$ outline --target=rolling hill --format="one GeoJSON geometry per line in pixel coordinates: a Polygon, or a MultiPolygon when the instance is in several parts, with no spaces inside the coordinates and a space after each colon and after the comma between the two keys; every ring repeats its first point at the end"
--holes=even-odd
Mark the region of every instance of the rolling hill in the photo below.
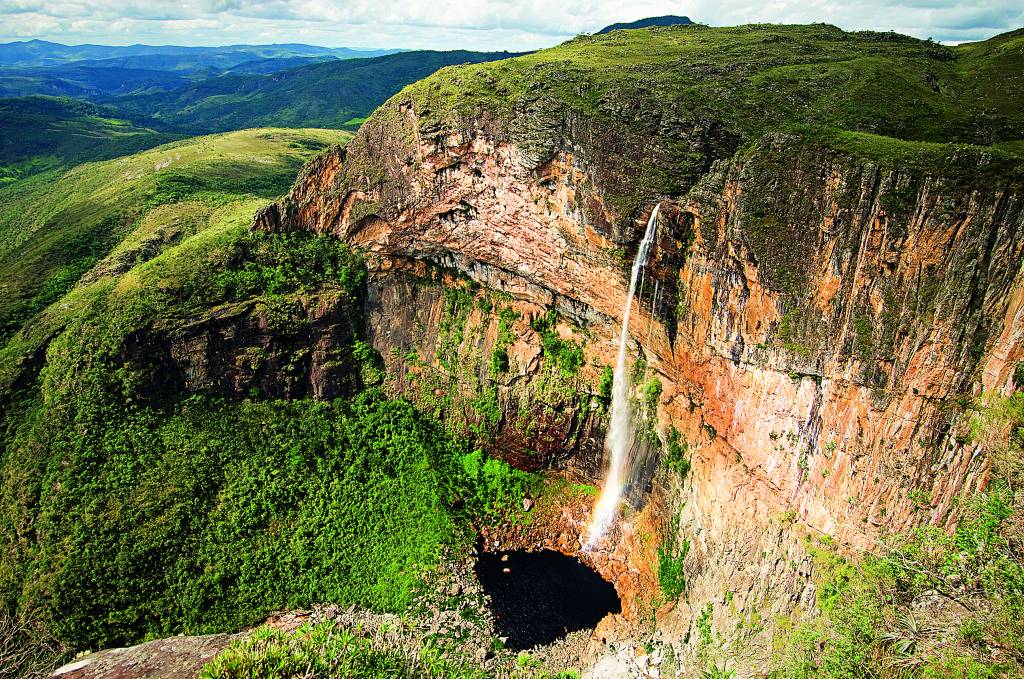
{"type": "Polygon", "coordinates": [[[596,33],[596,35],[605,34],[617,30],[627,30],[634,29],[680,25],[691,25],[694,23],[688,16],[664,15],[662,16],[650,17],[630,22],[615,23],[605,27],[596,33]]]}
{"type": "Polygon", "coordinates": [[[106,159],[130,153],[168,141],[177,137],[126,121],[115,109],[66,98],[34,96],[0,100],[0,184],[43,171],[69,166],[85,161],[106,159]]]}
{"type": "Polygon", "coordinates": [[[333,61],[308,65],[269,75],[227,75],[208,79],[173,91],[111,98],[107,101],[130,116],[151,118],[168,129],[182,132],[203,133],[266,125],[356,128],[364,117],[399,90],[445,66],[468,63],[480,63],[504,59],[515,55],[505,52],[460,51],[414,51],[367,59],[333,61]]]}
{"type": "Polygon", "coordinates": [[[49,171],[0,189],[0,337],[5,336],[73,287],[78,279],[116,248],[117,254],[107,267],[114,269],[148,259],[169,244],[203,229],[214,216],[221,216],[236,209],[242,222],[263,202],[284,192],[305,160],[328,145],[345,141],[351,135],[341,131],[299,129],[295,130],[253,130],[185,140],[117,159],[80,165],[62,175],[49,171]]]}

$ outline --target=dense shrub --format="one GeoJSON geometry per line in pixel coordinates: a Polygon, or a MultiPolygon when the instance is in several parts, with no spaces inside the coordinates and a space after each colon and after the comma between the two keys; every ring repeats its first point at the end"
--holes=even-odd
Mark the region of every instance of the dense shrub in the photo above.
{"type": "Polygon", "coordinates": [[[198,633],[237,628],[252,623],[273,610],[301,607],[323,601],[356,603],[380,610],[403,611],[418,587],[420,571],[435,563],[442,546],[464,540],[467,534],[449,506],[461,499],[468,513],[509,513],[519,506],[530,477],[476,451],[466,452],[436,424],[409,405],[368,392],[352,401],[232,402],[195,395],[163,410],[106,404],[79,415],[67,429],[47,432],[51,454],[64,464],[43,470],[38,541],[25,552],[20,594],[8,580],[3,595],[8,602],[39,613],[59,638],[77,645],[103,646],[180,632],[198,633]]]}
{"type": "Polygon", "coordinates": [[[487,456],[479,449],[461,455],[459,459],[461,466],[457,473],[450,477],[454,481],[452,489],[456,498],[464,502],[473,515],[508,515],[516,511],[521,505],[523,498],[534,489],[537,480],[534,475],[514,469],[504,462],[487,456]]]}
{"type": "Polygon", "coordinates": [[[507,372],[509,368],[509,357],[506,349],[502,347],[497,347],[492,350],[489,372],[493,377],[507,372]]]}
{"type": "MultiPolygon", "coordinates": [[[[273,309],[306,292],[337,295],[356,312],[365,270],[360,261],[335,239],[304,234],[266,235],[233,228],[207,232],[134,270],[131,285],[97,285],[86,291],[50,344],[39,380],[1,417],[3,475],[0,486],[0,609],[43,622],[61,642],[77,648],[133,643],[149,637],[228,630],[252,624],[271,611],[325,602],[354,603],[380,610],[403,611],[444,547],[469,540],[467,514],[498,512],[521,505],[524,479],[507,466],[468,451],[435,421],[418,413],[411,405],[369,390],[351,401],[240,401],[201,395],[152,394],[150,362],[125,357],[124,348],[138,328],[161,324],[171,330],[192,312],[203,313],[225,301],[248,300],[273,309]]],[[[375,356],[367,343],[357,343],[352,352],[360,363],[372,364],[375,356]]]]}
{"type": "Polygon", "coordinates": [[[583,364],[584,357],[582,345],[571,340],[563,340],[556,331],[557,315],[555,311],[551,309],[546,315],[538,317],[531,324],[532,328],[540,334],[542,348],[544,357],[555,365],[565,377],[575,376],[583,364]]]}
{"type": "Polygon", "coordinates": [[[670,427],[667,436],[667,448],[665,458],[665,463],[668,468],[677,472],[681,477],[685,478],[690,468],[690,462],[687,456],[689,447],[679,431],[674,427],[670,427]]]}
{"type": "Polygon", "coordinates": [[[598,393],[601,398],[610,402],[614,380],[614,370],[609,366],[605,366],[602,370],[599,381],[598,389],[598,393]]]}
{"type": "Polygon", "coordinates": [[[679,536],[679,515],[675,514],[657,550],[658,558],[658,574],[659,584],[663,597],[668,601],[673,601],[679,598],[685,589],[684,562],[690,548],[690,540],[683,539],[680,543],[679,536]]]}
{"type": "Polygon", "coordinates": [[[60,639],[101,646],[157,635],[230,629],[250,624],[272,610],[305,606],[318,601],[352,602],[383,610],[401,610],[411,601],[419,570],[435,562],[441,546],[458,538],[456,524],[447,509],[438,467],[458,454],[451,439],[408,405],[365,394],[351,403],[289,402],[235,403],[193,396],[165,410],[105,407],[81,416],[74,426],[51,434],[50,453],[65,464],[43,473],[46,483],[41,499],[40,540],[28,552],[21,606],[39,610],[60,639]]]}

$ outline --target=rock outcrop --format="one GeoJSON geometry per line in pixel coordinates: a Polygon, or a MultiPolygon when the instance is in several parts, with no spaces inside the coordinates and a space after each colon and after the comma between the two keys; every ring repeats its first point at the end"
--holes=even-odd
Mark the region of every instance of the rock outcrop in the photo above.
{"type": "Polygon", "coordinates": [[[122,349],[122,360],[139,368],[152,378],[143,393],[154,399],[169,394],[200,392],[228,396],[260,396],[274,398],[298,398],[306,396],[327,399],[354,394],[361,386],[358,363],[352,356],[353,343],[361,330],[353,326],[352,306],[343,292],[326,291],[313,295],[291,295],[225,304],[183,322],[177,318],[150,324],[129,336],[122,349]]]}
{"type": "Polygon", "coordinates": [[[602,367],[612,365],[632,250],[654,201],[662,202],[662,223],[630,329],[633,352],[662,387],[650,416],[662,438],[673,427],[688,444],[693,468],[684,484],[664,473],[653,490],[680,519],[680,536],[690,541],[687,600],[665,624],[685,629],[702,603],[730,594],[726,613],[766,620],[799,606],[814,608],[809,563],[797,534],[828,534],[847,548],[871,548],[881,531],[923,523],[945,525],[953,497],[986,483],[987,461],[965,435],[964,399],[1009,386],[1024,330],[1024,184],[998,174],[985,154],[965,150],[937,166],[887,161],[845,138],[773,133],[709,165],[701,179],[682,195],[649,195],[646,206],[627,215],[605,200],[598,149],[570,137],[541,159],[517,142],[513,123],[485,114],[440,128],[421,115],[422,101],[399,95],[373,116],[346,150],[335,149],[308,166],[288,197],[258,214],[255,229],[330,232],[366,253],[371,272],[367,313],[373,345],[385,359],[393,388],[475,431],[485,417],[471,405],[489,397],[497,407],[486,433],[495,450],[523,466],[555,466],[595,483],[599,480],[604,419],[597,386],[602,367]],[[561,383],[534,322],[552,308],[559,315],[558,336],[583,345],[585,360],[579,373],[561,383]],[[494,375],[486,364],[506,323],[509,373],[494,375]],[[464,310],[452,312],[450,291],[463,291],[464,310]]]}

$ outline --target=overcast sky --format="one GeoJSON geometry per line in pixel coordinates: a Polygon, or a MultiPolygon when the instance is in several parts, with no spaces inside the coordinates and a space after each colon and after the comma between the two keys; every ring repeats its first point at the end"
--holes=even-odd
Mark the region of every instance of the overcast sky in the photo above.
{"type": "Polygon", "coordinates": [[[675,1],[639,0],[627,3],[620,0],[331,0],[0,0],[0,42],[37,38],[66,43],[218,45],[232,43],[302,42],[327,46],[502,50],[524,50],[554,45],[581,32],[593,32],[610,23],[663,14],[682,14],[709,25],[732,25],[755,22],[798,23],[829,22],[847,29],[891,30],[941,41],[979,40],[1024,25],[1024,0],[757,0],[695,0],[675,1]]]}

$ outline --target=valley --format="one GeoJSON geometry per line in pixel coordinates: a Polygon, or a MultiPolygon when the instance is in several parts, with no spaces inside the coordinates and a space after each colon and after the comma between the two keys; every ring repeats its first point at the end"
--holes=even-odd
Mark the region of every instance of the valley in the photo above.
{"type": "Polygon", "coordinates": [[[712,27],[660,16],[635,29],[602,31],[529,53],[412,51],[340,60],[307,53],[266,57],[326,59],[264,74],[228,73],[159,91],[111,95],[98,103],[40,98],[0,100],[0,125],[36,130],[3,156],[0,216],[0,654],[16,648],[14,676],[44,676],[66,662],[63,676],[644,677],[1019,677],[1024,659],[1024,29],[961,46],[822,24],[712,27]],[[63,117],[103,142],[71,143],[44,127],[63,117]]]}

